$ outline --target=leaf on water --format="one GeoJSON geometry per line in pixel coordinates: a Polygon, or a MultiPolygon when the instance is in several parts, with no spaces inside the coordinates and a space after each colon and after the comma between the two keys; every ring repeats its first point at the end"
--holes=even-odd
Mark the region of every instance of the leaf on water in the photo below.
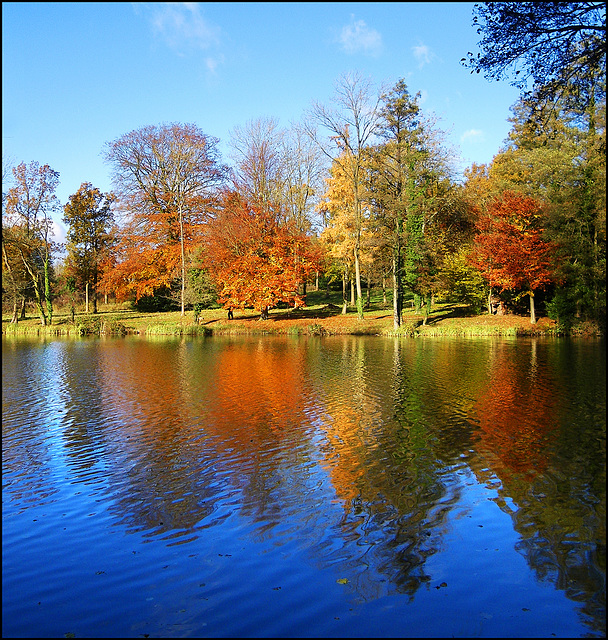
{"type": "Polygon", "coordinates": [[[340,584],[347,584],[349,582],[347,578],[339,578],[341,579],[337,579],[337,583],[340,584]]]}

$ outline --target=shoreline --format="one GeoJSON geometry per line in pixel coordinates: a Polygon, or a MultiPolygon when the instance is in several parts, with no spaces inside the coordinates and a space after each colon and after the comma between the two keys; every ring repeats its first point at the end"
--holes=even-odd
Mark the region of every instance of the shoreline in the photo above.
{"type": "Polygon", "coordinates": [[[30,335],[63,337],[140,335],[149,336],[277,335],[308,336],[354,335],[397,337],[491,336],[603,337],[599,327],[586,323],[580,323],[567,333],[560,330],[556,322],[546,317],[537,317],[537,324],[531,324],[529,316],[510,314],[501,316],[489,315],[467,315],[465,309],[458,305],[436,305],[425,322],[423,316],[411,310],[403,311],[400,329],[393,329],[392,308],[373,308],[365,311],[363,320],[359,320],[355,311],[351,309],[344,315],[336,305],[327,304],[297,309],[273,309],[268,320],[260,320],[260,314],[251,310],[235,311],[233,319],[229,320],[225,309],[207,309],[200,314],[199,323],[195,322],[193,311],[188,311],[182,318],[179,312],[158,312],[148,313],[118,308],[102,307],[98,314],[77,313],[72,323],[71,315],[61,312],[55,313],[52,325],[42,326],[38,317],[29,317],[14,324],[4,317],[2,323],[2,336],[25,336],[30,335]]]}

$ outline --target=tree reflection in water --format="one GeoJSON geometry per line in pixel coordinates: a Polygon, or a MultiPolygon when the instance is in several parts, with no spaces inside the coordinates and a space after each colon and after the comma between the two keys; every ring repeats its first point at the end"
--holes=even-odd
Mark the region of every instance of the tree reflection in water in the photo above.
{"type": "MultiPolygon", "coordinates": [[[[347,577],[355,600],[369,604],[391,594],[405,595],[410,603],[434,586],[433,560],[442,555],[458,520],[471,512],[466,503],[472,479],[513,522],[517,549],[540,581],[550,583],[580,605],[580,616],[592,635],[605,633],[605,360],[574,341],[512,340],[405,340],[340,336],[320,339],[262,338],[215,338],[208,340],[110,340],[43,344],[39,354],[23,349],[19,368],[5,364],[21,387],[3,390],[3,467],[8,473],[5,486],[16,506],[24,509],[29,495],[39,490],[38,500],[53,503],[58,492],[50,465],[59,454],[70,482],[82,485],[89,497],[106,503],[113,527],[173,547],[195,543],[208,532],[233,530],[268,552],[283,548],[286,556],[302,554],[321,574],[329,569],[347,577]],[[43,388],[54,375],[52,418],[43,388]],[[14,406],[26,406],[23,425],[14,406]],[[30,356],[38,363],[28,369],[30,356]]],[[[456,553],[467,554],[467,540],[456,553]]]]}

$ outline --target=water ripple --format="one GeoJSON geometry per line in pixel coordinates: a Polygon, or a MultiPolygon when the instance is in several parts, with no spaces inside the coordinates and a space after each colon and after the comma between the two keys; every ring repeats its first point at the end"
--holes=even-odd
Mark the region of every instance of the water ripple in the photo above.
{"type": "Polygon", "coordinates": [[[243,637],[265,631],[278,635],[298,634],[295,619],[314,635],[327,636],[333,620],[347,636],[372,630],[377,636],[392,635],[407,621],[410,632],[449,636],[458,631],[447,618],[477,620],[470,593],[496,600],[487,633],[501,636],[504,612],[551,605],[551,621],[533,623],[518,615],[514,635],[551,635],[555,620],[573,635],[602,631],[602,536],[605,507],[605,386],[600,372],[592,382],[582,375],[577,354],[526,341],[416,341],[330,337],[319,340],[106,341],[62,342],[3,351],[3,540],[6,571],[3,580],[7,635],[26,635],[33,627],[43,635],[66,634],[73,619],[126,638],[136,632],[243,637]],[[527,601],[520,601],[521,590],[503,585],[525,585],[527,601]],[[567,375],[556,365],[565,358],[567,375]]]}

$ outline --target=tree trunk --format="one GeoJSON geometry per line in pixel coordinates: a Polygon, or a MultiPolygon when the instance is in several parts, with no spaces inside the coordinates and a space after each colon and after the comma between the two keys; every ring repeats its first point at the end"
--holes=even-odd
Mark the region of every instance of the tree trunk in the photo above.
{"type": "Polygon", "coordinates": [[[53,310],[51,292],[51,283],[50,264],[50,260],[45,260],[44,265],[44,296],[46,308],[48,316],[48,324],[51,325],[53,317],[53,310]]]}
{"type": "Polygon", "coordinates": [[[47,326],[47,319],[44,310],[43,299],[44,297],[41,288],[41,283],[39,275],[33,269],[24,256],[23,251],[19,249],[24,266],[30,276],[35,295],[35,302],[38,309],[42,326],[47,326]]]}
{"type": "Polygon", "coordinates": [[[19,320],[17,308],[18,302],[17,303],[18,297],[17,288],[5,247],[5,244],[3,240],[2,244],[3,266],[3,276],[5,268],[10,278],[10,279],[14,293],[13,298],[13,315],[10,323],[18,323],[19,320]]]}
{"type": "Polygon", "coordinates": [[[423,320],[423,326],[426,326],[428,318],[430,314],[432,305],[432,297],[430,297],[425,300],[424,299],[422,300],[423,320]]]}
{"type": "Polygon", "coordinates": [[[531,324],[536,324],[535,306],[534,303],[534,292],[530,291],[529,295],[530,299],[530,316],[531,324]]]}
{"type": "MultiPolygon", "coordinates": [[[[400,208],[397,212],[397,216],[395,228],[395,238],[393,250],[393,322],[395,330],[400,327],[402,321],[403,301],[402,279],[401,277],[402,267],[402,248],[401,241],[403,230],[403,220],[400,208]]],[[[401,167],[401,149],[398,145],[398,166],[401,167]]],[[[402,186],[402,180],[400,177],[399,184],[399,191],[401,194],[402,186]]]]}
{"type": "Polygon", "coordinates": [[[41,323],[44,327],[48,324],[43,304],[43,297],[42,293],[40,289],[40,283],[38,277],[34,275],[33,280],[34,289],[35,293],[35,301],[38,311],[41,323]]]}
{"type": "Polygon", "coordinates": [[[397,251],[393,257],[393,321],[394,329],[398,329],[401,325],[402,309],[402,297],[399,274],[400,272],[400,261],[397,251]]]}
{"type": "Polygon", "coordinates": [[[89,314],[89,284],[88,281],[85,285],[85,313],[89,314]]]}
{"type": "Polygon", "coordinates": [[[97,275],[98,274],[94,273],[93,278],[93,289],[92,293],[93,297],[93,313],[96,314],[98,313],[97,298],[97,275]]]}
{"type": "Polygon", "coordinates": [[[48,323],[47,324],[47,319],[43,309],[41,305],[37,301],[37,303],[39,314],[40,321],[42,326],[46,326],[48,323]]]}
{"type": "Polygon", "coordinates": [[[40,320],[42,325],[45,326],[48,324],[46,315],[44,310],[44,306],[43,306],[41,293],[39,289],[39,286],[35,286],[35,292],[36,294],[35,301],[38,311],[40,320]]]}
{"type": "Polygon", "coordinates": [[[183,212],[181,202],[178,206],[178,213],[180,233],[180,246],[181,268],[181,296],[180,294],[181,302],[181,317],[185,317],[185,284],[186,280],[185,265],[185,258],[184,235],[183,212]]]}
{"type": "Polygon", "coordinates": [[[358,319],[361,320],[364,318],[363,313],[363,303],[362,296],[361,277],[359,259],[359,254],[358,247],[356,247],[354,252],[355,262],[355,274],[356,288],[357,298],[356,302],[357,308],[358,319]]]}

